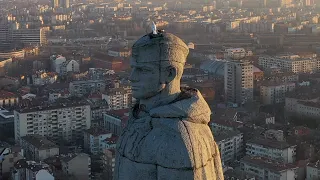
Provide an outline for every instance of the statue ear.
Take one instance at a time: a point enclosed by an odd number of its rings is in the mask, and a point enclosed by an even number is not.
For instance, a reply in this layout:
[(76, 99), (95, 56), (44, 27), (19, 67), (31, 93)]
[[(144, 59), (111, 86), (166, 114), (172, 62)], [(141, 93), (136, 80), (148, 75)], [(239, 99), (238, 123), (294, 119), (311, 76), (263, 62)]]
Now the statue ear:
[(170, 83), (172, 81), (176, 78), (177, 74), (177, 68), (172, 66), (170, 66), (166, 68), (166, 84)]

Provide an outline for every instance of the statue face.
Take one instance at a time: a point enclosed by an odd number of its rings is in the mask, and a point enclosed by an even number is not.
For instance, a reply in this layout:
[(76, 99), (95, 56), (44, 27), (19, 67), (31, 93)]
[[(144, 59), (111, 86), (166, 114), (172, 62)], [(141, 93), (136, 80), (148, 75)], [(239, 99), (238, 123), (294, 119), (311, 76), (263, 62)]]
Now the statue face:
[(152, 97), (156, 95), (162, 91), (165, 87), (165, 83), (161, 83), (161, 80), (165, 74), (166, 73), (161, 73), (161, 71), (159, 67), (160, 65), (156, 63), (138, 63), (131, 60), (131, 65), (132, 71), (130, 77), (130, 79), (132, 87), (132, 94), (134, 98), (139, 99), (147, 99)]

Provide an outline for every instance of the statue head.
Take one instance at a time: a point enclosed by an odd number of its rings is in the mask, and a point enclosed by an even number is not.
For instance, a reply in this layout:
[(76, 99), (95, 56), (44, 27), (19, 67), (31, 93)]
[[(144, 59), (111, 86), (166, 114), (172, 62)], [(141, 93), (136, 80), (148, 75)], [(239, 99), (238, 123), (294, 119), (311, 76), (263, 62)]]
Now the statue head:
[(184, 67), (189, 50), (186, 44), (179, 38), (172, 34), (159, 31), (156, 35), (151, 33), (144, 36), (139, 39), (135, 43), (132, 47), (132, 56), (130, 61), (132, 69), (130, 77), (132, 88), (132, 94), (134, 98), (139, 99), (147, 99), (152, 97), (160, 93), (164, 90), (170, 93), (170, 89), (175, 88), (180, 88), (180, 82), (183, 72)]

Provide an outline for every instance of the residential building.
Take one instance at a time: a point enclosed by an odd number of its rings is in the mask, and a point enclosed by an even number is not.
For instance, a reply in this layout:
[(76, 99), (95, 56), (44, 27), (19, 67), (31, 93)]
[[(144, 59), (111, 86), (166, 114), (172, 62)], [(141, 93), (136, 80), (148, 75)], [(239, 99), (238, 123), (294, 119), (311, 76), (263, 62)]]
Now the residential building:
[(14, 180), (55, 180), (51, 170), (48, 165), (42, 162), (28, 161), (27, 161), (24, 159), (19, 159), (15, 164), (11, 175), (11, 179)]
[(109, 89), (105, 92), (102, 95), (102, 99), (106, 101), (110, 108), (111, 109), (113, 110), (124, 109), (130, 108), (132, 105), (133, 99), (132, 95), (132, 91), (130, 87), (118, 87), (110, 89)]
[(243, 48), (228, 48), (230, 49), (225, 49), (224, 54), (224, 58), (227, 59), (229, 58), (234, 59), (241, 59), (247, 56), (253, 56), (252, 51), (247, 51)]
[(241, 170), (247, 173), (249, 173), (255, 176), (257, 178), (255, 179), (264, 180), (276, 179), (279, 180), (292, 180), (296, 179), (297, 175), (296, 171), (297, 171), (298, 167), (296, 165), (292, 164), (285, 164), (281, 162), (281, 163), (267, 159), (259, 157), (256, 157), (246, 156), (240, 160), (240, 166)]
[(84, 147), (86, 151), (92, 154), (97, 154), (102, 153), (103, 149), (103, 144), (102, 142), (106, 139), (111, 137), (112, 135), (113, 134), (99, 127), (95, 127), (84, 131)]
[(91, 159), (89, 155), (84, 153), (79, 153), (81, 154), (75, 154), (61, 155), (61, 157), (60, 157), (62, 169), (64, 173), (75, 176), (77, 180), (89, 180), (91, 175)]
[(270, 56), (265, 56), (259, 57), (259, 65), (263, 67), (264, 70), (270, 69), (270, 68), (275, 66), (286, 72), (302, 73), (306, 73), (315, 72), (320, 69), (320, 61), (316, 58), (316, 54), (314, 54), (313, 58), (305, 58), (301, 57), (298, 55), (292, 55), (274, 56), (276, 57)]
[(103, 167), (103, 177), (106, 179), (113, 179), (114, 170), (115, 166), (115, 150), (113, 149), (105, 149), (104, 148), (102, 157)]
[(108, 137), (102, 141), (102, 147), (103, 151), (105, 149), (115, 149), (116, 147), (117, 141), (119, 137), (118, 135), (110, 133)]
[(306, 180), (311, 180), (320, 179), (320, 165), (319, 160), (316, 162), (312, 163), (308, 163), (306, 167)]
[(68, 141), (75, 141), (83, 138), (83, 130), (90, 128), (91, 122), (91, 117), (90, 106), (84, 102), (80, 102), (74, 101), (72, 102), (65, 101), (59, 102), (46, 106), (23, 107), (14, 111), (15, 127), (15, 140), (20, 143), (21, 137), (29, 135), (36, 134), (49, 137), (55, 139), (61, 138)]
[(225, 73), (224, 77), (225, 81), (225, 91), (226, 99), (228, 103), (234, 103), (240, 105), (252, 100), (253, 98), (253, 65), (251, 65), (249, 61), (245, 60), (230, 60), (232, 61), (228, 61), (225, 65)]
[(69, 91), (71, 94), (72, 95), (78, 96), (82, 96), (85, 94), (92, 92), (98, 91), (102, 92), (106, 90), (105, 89), (106, 83), (102, 80), (89, 80), (85, 81), (73, 81), (69, 83)]
[(298, 101), (295, 107), (296, 107), (295, 111), (293, 112), (294, 114), (299, 116), (304, 117), (316, 118), (316, 119), (320, 117), (320, 102), (304, 101)]
[(295, 83), (291, 82), (279, 82), (269, 81), (265, 81), (261, 84), (260, 89), (260, 94), (261, 102), (265, 105), (276, 104), (285, 102), (285, 97), (286, 93), (294, 90), (295, 88)]
[(15, 94), (14, 93), (3, 90), (0, 90), (0, 105), (1, 107), (8, 106), (14, 106), (18, 104), (19, 100), (18, 96)]
[(56, 73), (41, 71), (37, 71), (36, 73), (32, 75), (32, 84), (35, 85), (39, 85), (39, 86), (47, 84), (52, 84), (56, 82), (57, 78), (58, 77)]
[(236, 131), (224, 130), (214, 134), (215, 140), (217, 143), (218, 144), (221, 157), (221, 161), (224, 163), (229, 163), (239, 159), (243, 156), (244, 152), (243, 135), (243, 134), (238, 131)]
[(79, 66), (80, 68), (80, 66), (78, 62), (74, 60), (70, 60), (63, 62), (60, 66), (60, 73), (65, 75), (66, 74), (70, 72), (75, 73), (81, 72), (80, 71)]
[(299, 106), (299, 103), (304, 102), (313, 102), (315, 103), (319, 101), (319, 95), (317, 91), (311, 88), (305, 88), (301, 89), (298, 89), (294, 92), (289, 93), (286, 95), (285, 102), (285, 111), (291, 113), (298, 112), (298, 108), (299, 109), (303, 110), (302, 106)]
[(11, 41), (19, 42), (23, 43), (27, 45), (38, 45), (38, 46), (47, 44), (47, 36), (48, 30), (45, 28), (41, 28), (39, 29), (15, 29), (10, 31), (10, 33), (9, 37)]
[(66, 58), (60, 55), (56, 56), (57, 55), (53, 55), (51, 56), (50, 57), (50, 62), (51, 60), (50, 64), (51, 62), (52, 71), (57, 72), (59, 74), (61, 74), (61, 67), (63, 63), (67, 61)]
[(267, 139), (259, 138), (255, 138), (248, 140), (246, 143), (246, 155), (251, 156), (257, 156), (267, 158), (273, 160), (274, 160), (285, 163), (291, 163), (295, 162), (296, 149), (296, 145), (291, 145), (287, 143), (284, 141), (279, 141)]
[(102, 126), (108, 131), (116, 135), (120, 136), (123, 128), (125, 127), (129, 118), (129, 113), (130, 109), (122, 109), (120, 110), (111, 110), (104, 114), (104, 117)]
[(59, 146), (57, 145), (53, 142), (49, 140), (45, 137), (38, 135), (28, 135), (21, 138), (21, 146), (24, 150), (25, 152), (25, 156), (28, 160), (39, 161), (43, 161), (43, 160), (54, 156), (59, 155)]

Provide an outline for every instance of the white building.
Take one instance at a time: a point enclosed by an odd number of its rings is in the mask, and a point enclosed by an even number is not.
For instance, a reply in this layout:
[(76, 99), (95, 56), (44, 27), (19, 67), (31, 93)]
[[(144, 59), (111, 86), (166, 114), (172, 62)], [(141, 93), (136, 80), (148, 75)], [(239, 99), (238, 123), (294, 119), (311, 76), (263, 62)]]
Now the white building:
[(109, 104), (110, 109), (114, 110), (130, 108), (133, 102), (132, 91), (130, 87), (120, 87), (116, 88), (109, 89), (104, 93), (102, 95), (102, 99), (107, 101), (108, 106)]
[(246, 146), (246, 154), (249, 156), (257, 156), (262, 157), (281, 162), (287, 163), (291, 163), (295, 162), (296, 149), (296, 145), (290, 145), (287, 143), (283, 141), (279, 141), (266, 139), (258, 138), (260, 139), (252, 139), (247, 141)]
[(66, 74), (70, 72), (72, 72), (76, 73), (80, 72), (80, 66), (78, 62), (74, 60), (70, 60), (63, 62), (60, 66), (60, 73), (62, 74)]
[(265, 105), (267, 105), (281, 103), (285, 102), (285, 97), (286, 93), (294, 90), (295, 88), (295, 83), (285, 82), (274, 82), (266, 81), (265, 83), (264, 81), (260, 87), (260, 94), (261, 102)]
[(225, 130), (214, 134), (215, 139), (219, 147), (219, 149), (221, 157), (221, 161), (224, 163), (233, 162), (241, 157), (244, 153), (243, 134), (238, 131), (235, 131)]
[(320, 165), (318, 160), (317, 162), (313, 163), (309, 163), (306, 168), (306, 180), (311, 180), (320, 179)]
[(67, 61), (66, 58), (60, 55), (56, 56), (57, 55), (54, 55), (50, 57), (52, 69), (53, 71), (59, 73), (57, 74), (61, 74), (61, 65), (65, 62)]
[(243, 48), (228, 48), (230, 49), (225, 49), (224, 54), (224, 58), (227, 59), (229, 58), (234, 59), (239, 59), (243, 58), (247, 56), (251, 56), (253, 55), (252, 51), (247, 51)]
[(259, 57), (259, 65), (263, 67), (264, 70), (268, 70), (272, 67), (278, 67), (282, 70), (286, 72), (303, 73), (317, 72), (320, 68), (320, 61), (316, 58), (316, 54), (311, 58), (303, 58), (297, 55), (288, 55), (272, 57), (273, 56), (267, 56)]
[(231, 60), (233, 61), (228, 61), (225, 65), (224, 71), (225, 71), (224, 79), (225, 89), (226, 100), (230, 103), (242, 104), (253, 99), (253, 66), (249, 61), (245, 60)]
[(21, 138), (21, 147), (24, 149), (25, 153), (25, 157), (28, 159), (36, 161), (42, 161), (50, 157), (54, 157), (53, 156), (59, 155), (59, 148), (56, 144), (44, 137), (39, 135), (29, 135)]
[(87, 152), (89, 152), (93, 154), (97, 154), (102, 153), (103, 149), (104, 149), (102, 143), (103, 145), (103, 141), (112, 136), (112, 133), (108, 132), (108, 131), (101, 128), (95, 127), (96, 128), (91, 128), (87, 130), (84, 131), (84, 147)]
[(79, 153), (81, 154), (73, 154), (63, 155), (60, 157), (62, 169), (63, 172), (67, 174), (75, 176), (76, 179), (79, 180), (90, 180), (91, 172), (91, 159), (89, 155), (84, 153)]
[(297, 115), (304, 117), (316, 118), (320, 118), (320, 102), (315, 102), (309, 101), (311, 102), (303, 101), (298, 101), (295, 107), (296, 108), (294, 112)]
[(83, 137), (83, 130), (90, 128), (91, 122), (91, 117), (90, 106), (84, 103), (80, 102), (67, 102), (59, 104), (54, 104), (50, 106), (44, 106), (30, 107), (18, 109), (14, 111), (15, 133), (15, 140), (20, 143), (21, 137), (34, 134), (51, 137), (56, 139), (58, 138), (62, 138), (68, 141), (72, 141), (84, 138)]
[(55, 179), (48, 165), (42, 162), (39, 163), (34, 161), (27, 161), (24, 159), (20, 159), (22, 160), (18, 160), (15, 164), (11, 175), (11, 179), (14, 180), (53, 180)]
[(259, 157), (255, 157), (245, 156), (245, 157), (241, 159), (240, 164), (241, 170), (251, 174), (255, 176), (257, 179), (262, 180), (292, 180), (296, 179), (297, 175), (297, 171), (298, 167), (296, 165), (290, 164), (278, 163), (280, 162), (273, 161)]

